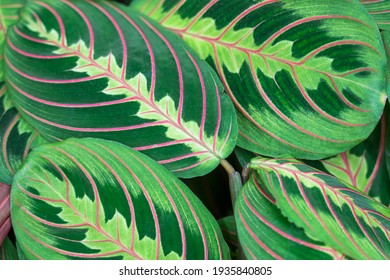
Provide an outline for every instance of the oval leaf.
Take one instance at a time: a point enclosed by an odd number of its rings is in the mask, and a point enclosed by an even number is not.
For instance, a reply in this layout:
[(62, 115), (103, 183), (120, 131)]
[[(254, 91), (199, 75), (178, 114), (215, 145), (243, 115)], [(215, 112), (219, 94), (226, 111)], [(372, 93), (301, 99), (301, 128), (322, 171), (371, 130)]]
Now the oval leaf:
[(0, 86), (0, 145), (1, 149), (0, 160), (0, 182), (8, 184), (11, 184), (13, 176), (16, 170), (20, 165), (31, 149), (48, 142), (47, 140), (40, 136), (40, 134), (31, 126), (26, 122), (14, 106), (8, 95), (6, 86)]
[(337, 0), (326, 1), (326, 6), (322, 0), (282, 1), (275, 0), (259, 1), (240, 0), (226, 1), (165, 1), (155, 0), (149, 1), (135, 0), (132, 7), (150, 16), (172, 31), (178, 34), (204, 59), (214, 66), (239, 112), (238, 119), (240, 136), (237, 145), (262, 155), (275, 156), (288, 153), (297, 158), (318, 159), (330, 156), (348, 150), (369, 136), (379, 120), (386, 100), (384, 79), (386, 58), (378, 29), (374, 21), (357, 1)]
[(48, 139), (54, 141), (75, 137), (94, 137), (118, 141), (145, 153), (181, 177), (194, 177), (208, 173), (218, 165), (221, 158), (227, 157), (234, 148), (237, 131), (234, 107), (228, 96), (222, 93), (223, 87), (213, 69), (202, 61), (175, 35), (162, 29), (144, 17), (132, 11), (125, 12), (108, 1), (39, 1), (26, 4), (20, 22), (8, 31), (8, 39), (5, 51), (6, 81), (15, 104), (24, 117)]
[(275, 198), (277, 205), (285, 216), (299, 227), (303, 228), (308, 236), (321, 241), (342, 253), (354, 259), (390, 259), (390, 209), (371, 198), (361, 193), (349, 185), (332, 176), (319, 171), (294, 159), (266, 159), (261, 157), (252, 160), (250, 167), (255, 170), (263, 184), (272, 194)]
[(248, 259), (343, 259), (344, 255), (329, 247), (327, 247), (322, 243), (307, 237), (302, 229), (289, 222), (282, 214), (277, 207), (273, 197), (266, 190), (262, 188), (257, 174), (253, 171), (250, 177), (244, 186), (235, 204), (235, 214), (239, 238), (245, 254)]
[(15, 174), (11, 196), (11, 215), (15, 234), (23, 252), (28, 259), (193, 259), (216, 259), (229, 258), (229, 249), (224, 241), (217, 222), (200, 201), (184, 184), (167, 170), (146, 156), (119, 143), (98, 139), (69, 139), (62, 142), (44, 145), (30, 153), (21, 169)]
[(377, 24), (380, 29), (385, 30), (390, 30), (390, 1), (386, 0), (360, 0), (360, 1), (364, 6), (368, 12), (373, 18)]

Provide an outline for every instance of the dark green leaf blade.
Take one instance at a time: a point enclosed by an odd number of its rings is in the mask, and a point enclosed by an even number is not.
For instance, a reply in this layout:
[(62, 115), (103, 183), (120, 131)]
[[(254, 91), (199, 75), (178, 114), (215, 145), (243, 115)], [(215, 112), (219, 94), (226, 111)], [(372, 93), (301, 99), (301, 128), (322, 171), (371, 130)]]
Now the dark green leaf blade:
[(12, 242), (9, 238), (10, 237), (6, 237), (0, 247), (0, 260), (17, 260), (19, 259), (15, 245)]
[(265, 159), (260, 157), (252, 160), (251, 165), (265, 186), (275, 198), (277, 205), (288, 219), (298, 226), (303, 228), (307, 235), (323, 242), (327, 245), (346, 255), (355, 259), (390, 259), (390, 209), (372, 198), (367, 196), (345, 183), (332, 176), (319, 171), (294, 159)]
[(2, 183), (11, 184), (13, 176), (17, 168), (20, 166), (30, 150), (40, 145), (49, 142), (42, 137), (33, 127), (26, 122), (14, 106), (8, 95), (6, 87), (3, 83), (0, 87), (0, 145), (1, 149), (0, 160), (0, 182)]
[(276, 205), (273, 197), (262, 187), (257, 174), (252, 172), (249, 179), (244, 186), (237, 200), (235, 207), (235, 214), (239, 238), (245, 254), (248, 259), (324, 259), (344, 259), (343, 255), (335, 250), (321, 243), (306, 236), (303, 229), (297, 227), (288, 221), (282, 214)]
[(243, 0), (221, 1), (167, 1), (153, 0), (149, 1), (135, 0), (131, 6), (156, 20), (168, 29), (177, 33), (204, 59), (210, 63), (218, 73), (238, 111), (239, 134), (238, 145), (259, 154), (273, 157), (288, 153), (297, 158), (316, 159), (327, 157), (346, 151), (368, 137), (380, 119), (386, 99), (384, 78), (386, 59), (378, 28), (374, 21), (358, 1), (336, 0), (314, 0), (291, 1), (275, 0), (257, 1)]
[(2, 183), (0, 183), (0, 245), (1, 245), (3, 241), (7, 236), (11, 228), (10, 206), (10, 186)]
[(15, 174), (11, 196), (11, 214), (13, 226), (17, 240), (26, 258), (31, 259), (218, 259), (229, 258), (229, 249), (224, 241), (217, 222), (200, 201), (184, 184), (167, 170), (146, 156), (119, 143), (99, 139), (88, 138), (84, 139), (69, 139), (62, 142), (44, 145), (31, 152), (23, 165)]
[(234, 107), (228, 96), (223, 93), (223, 87), (218, 77), (211, 67), (197, 57), (176, 35), (166, 31), (145, 17), (133, 11), (123, 12), (124, 6), (116, 6), (106, 1), (45, 1), (29, 1), (23, 9), (20, 21), (8, 31), (8, 39), (5, 50), (6, 82), (16, 106), (21, 113), (43, 136), (52, 141), (62, 140), (71, 137), (92, 137), (118, 141), (145, 153), (183, 178), (199, 176), (208, 173), (218, 165), (221, 158), (225, 158), (234, 150), (237, 134), (237, 127)]
[(3, 50), (6, 39), (7, 28), (9, 28), (12, 24), (16, 23), (19, 17), (19, 11), (23, 6), (26, 0), (2, 0), (0, 4), (0, 82), (4, 81), (4, 72), (3, 65), (4, 61)]

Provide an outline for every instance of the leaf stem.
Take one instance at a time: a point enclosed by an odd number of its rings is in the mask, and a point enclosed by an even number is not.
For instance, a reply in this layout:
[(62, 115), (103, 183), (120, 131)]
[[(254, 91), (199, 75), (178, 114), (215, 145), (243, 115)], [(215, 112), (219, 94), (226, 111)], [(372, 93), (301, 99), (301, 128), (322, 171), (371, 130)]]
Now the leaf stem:
[(227, 172), (229, 177), (229, 188), (233, 207), (234, 209), (235, 202), (238, 195), (242, 187), (242, 181), (240, 173), (236, 171), (232, 165), (225, 159), (221, 159), (221, 164)]

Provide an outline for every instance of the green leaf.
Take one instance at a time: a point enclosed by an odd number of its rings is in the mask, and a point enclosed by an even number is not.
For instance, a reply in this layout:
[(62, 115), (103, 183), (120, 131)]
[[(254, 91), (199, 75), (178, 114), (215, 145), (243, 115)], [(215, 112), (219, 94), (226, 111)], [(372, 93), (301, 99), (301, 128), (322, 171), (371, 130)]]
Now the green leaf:
[(9, 39), (5, 49), (6, 82), (15, 105), (24, 117), (46, 138), (52, 141), (62, 140), (71, 137), (92, 137), (118, 141), (144, 153), (164, 165), (178, 176), (186, 178), (204, 175), (216, 167), (222, 158), (226, 157), (234, 150), (237, 134), (236, 117), (234, 107), (228, 96), (223, 93), (223, 86), (211, 67), (196, 56), (176, 35), (164, 30), (144, 16), (132, 11), (124, 12), (124, 6), (117, 7), (113, 3), (101, 1), (46, 1), (27, 2), (23, 10), (20, 21), (8, 31)]
[(250, 168), (254, 169), (267, 190), (271, 193), (281, 211), (288, 219), (299, 227), (303, 228), (308, 236), (319, 241), (354, 259), (390, 259), (390, 209), (382, 204), (358, 191), (348, 184), (332, 176), (319, 171), (294, 159), (265, 159), (260, 157), (252, 160)]
[(341, 259), (345, 258), (342, 254), (318, 241), (312, 239), (305, 235), (304, 231), (288, 221), (276, 206), (274, 198), (263, 187), (258, 175), (253, 171), (248, 180), (244, 186), (235, 204), (235, 214), (239, 238), (245, 254), (248, 259)]
[(7, 236), (0, 247), (0, 260), (17, 260), (19, 259), (15, 245), (12, 242)]
[(382, 39), (384, 44), (385, 52), (386, 50), (387, 61), (386, 74), (386, 78), (387, 84), (386, 89), (388, 97), (390, 96), (390, 31), (382, 31)]
[(71, 138), (62, 142), (43, 145), (30, 153), (25, 162), (15, 175), (11, 193), (11, 212), (12, 222), (16, 237), (27, 259), (220, 259), (229, 258), (229, 249), (224, 241), (217, 222), (200, 201), (184, 184), (167, 170), (146, 156), (119, 143), (94, 138), (78, 139)]
[(374, 21), (358, 1), (338, 0), (307, 0), (295, 1), (285, 0), (185, 1), (135, 0), (131, 6), (156, 20), (170, 30), (180, 35), (200, 56), (211, 64), (218, 73), (238, 111), (239, 137), (237, 144), (241, 147), (266, 156), (289, 154), (297, 158), (318, 159), (344, 152), (368, 137), (380, 119), (386, 99), (384, 82), (386, 58), (379, 31)]
[(380, 29), (385, 30), (390, 30), (390, 1), (386, 0), (377, 0), (373, 1), (367, 0), (360, 0), (360, 1), (364, 6), (368, 12), (373, 18), (377, 24)]
[(0, 152), (1, 150), (0, 159), (0, 182), (2, 183), (11, 184), (13, 176), (17, 168), (19, 167), (30, 150), (48, 141), (42, 137), (36, 130), (26, 122), (14, 106), (8, 95), (6, 86), (0, 84)]
[(27, 0), (1, 0), (0, 7), (0, 82), (4, 81), (4, 75), (3, 62), (4, 64), (3, 50), (6, 39), (7, 28), (9, 28), (12, 24), (16, 23), (19, 17), (19, 11)]
[(386, 157), (385, 153), (386, 147), (386, 136), (387, 132), (386, 125), (386, 117), (384, 114), (381, 121), (368, 139), (364, 141), (350, 150), (333, 157), (316, 161), (306, 161), (306, 163), (324, 172), (328, 173), (345, 182), (355, 187), (364, 193), (376, 199), (385, 205), (390, 205), (390, 182), (386, 165)]
[(235, 260), (241, 259), (240, 252), (240, 246), (238, 237), (236, 224), (234, 216), (228, 216), (218, 220), (218, 223), (221, 229), (224, 239), (227, 243), (230, 249), (232, 259)]

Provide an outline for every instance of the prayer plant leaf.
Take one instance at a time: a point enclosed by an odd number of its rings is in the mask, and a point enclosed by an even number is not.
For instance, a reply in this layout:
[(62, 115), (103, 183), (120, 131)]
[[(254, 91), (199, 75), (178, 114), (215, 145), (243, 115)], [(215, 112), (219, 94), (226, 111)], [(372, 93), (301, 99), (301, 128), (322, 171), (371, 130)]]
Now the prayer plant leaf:
[(379, 31), (374, 21), (358, 1), (336, 0), (305, 0), (298, 1), (278, 0), (185, 1), (135, 0), (130, 7), (147, 15), (177, 34), (217, 71), (238, 112), (239, 136), (237, 145), (257, 153), (268, 156), (291, 155), (298, 158), (317, 159), (335, 155), (351, 148), (368, 137), (380, 119), (386, 99), (384, 82), (386, 58)]
[(322, 171), (326, 172), (351, 185), (368, 195), (376, 199), (385, 205), (390, 205), (390, 182), (387, 170), (386, 161), (386, 136), (387, 132), (386, 123), (386, 114), (384, 114), (381, 121), (371, 135), (364, 141), (350, 150), (333, 157), (315, 161), (306, 161), (306, 163)]
[(283, 159), (267, 159), (259, 157), (252, 160), (250, 165), (264, 186), (275, 198), (276, 204), (283, 214), (290, 221), (302, 228), (309, 237), (320, 241), (353, 259), (390, 259), (390, 209), (372, 198), (365, 195), (346, 183), (296, 160), (291, 158)]
[(17, 260), (19, 259), (16, 247), (15, 246), (9, 238), (10, 237), (6, 237), (3, 242), (0, 246), (0, 260)]
[(23, 8), (19, 22), (8, 30), (8, 38), (5, 50), (5, 60), (6, 82), (15, 105), (24, 117), (46, 138), (52, 141), (62, 140), (71, 137), (93, 137), (117, 141), (143, 152), (183, 178), (199, 176), (208, 173), (218, 165), (221, 159), (226, 157), (234, 150), (237, 134), (237, 122), (234, 107), (230, 99), (223, 91), (223, 87), (215, 71), (191, 50), (174, 34), (165, 30), (145, 17), (133, 11), (123, 12), (124, 6), (115, 6), (112, 2), (98, 1), (46, 1), (29, 1)]
[(3, 241), (7, 236), (11, 228), (10, 207), (10, 186), (2, 183), (0, 183), (0, 245), (1, 245)]
[(4, 80), (3, 59), (3, 50), (6, 39), (6, 32), (8, 28), (18, 20), (19, 16), (19, 11), (23, 6), (26, 0), (1, 0), (0, 5), (0, 82)]
[(71, 138), (61, 142), (42, 145), (31, 152), (27, 157), (25, 162), (15, 175), (11, 193), (11, 218), (16, 237), (26, 258), (31, 259), (224, 259), (229, 258), (229, 249), (223, 238), (217, 222), (197, 197), (176, 177), (165, 168), (146, 156), (120, 143), (94, 138), (75, 139)]
[(377, 24), (380, 29), (385, 30), (390, 30), (390, 1), (386, 0), (360, 0), (360, 1), (364, 6), (368, 12), (373, 18)]
[(235, 206), (235, 215), (239, 238), (241, 244), (246, 257), (250, 259), (344, 259), (342, 254), (318, 241), (311, 239), (305, 234), (303, 229), (299, 228), (289, 221), (282, 214), (278, 208), (273, 197), (262, 187), (258, 176), (255, 172), (251, 172), (249, 179), (246, 183), (237, 199)]
[(37, 131), (30, 125), (26, 122), (14, 106), (8, 95), (6, 87), (4, 84), (0, 86), (0, 145), (1, 149), (0, 160), (0, 182), (2, 183), (11, 184), (13, 175), (18, 167), (19, 167), (30, 150), (48, 141), (41, 137)]
[(218, 220), (218, 223), (221, 229), (224, 239), (227, 243), (230, 249), (231, 256), (233, 260), (236, 260), (241, 259), (240, 252), (240, 246), (238, 237), (237, 232), (236, 224), (234, 216), (228, 216)]

